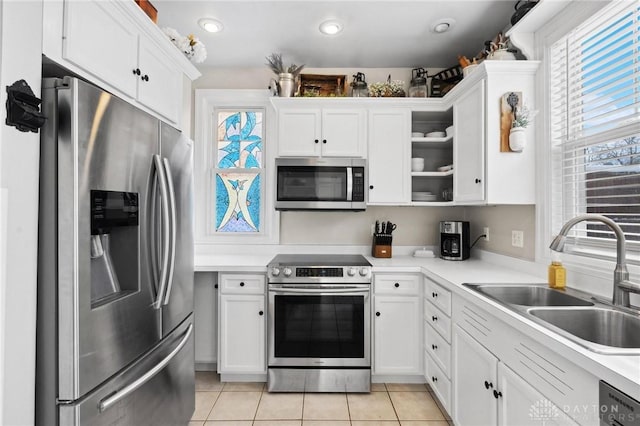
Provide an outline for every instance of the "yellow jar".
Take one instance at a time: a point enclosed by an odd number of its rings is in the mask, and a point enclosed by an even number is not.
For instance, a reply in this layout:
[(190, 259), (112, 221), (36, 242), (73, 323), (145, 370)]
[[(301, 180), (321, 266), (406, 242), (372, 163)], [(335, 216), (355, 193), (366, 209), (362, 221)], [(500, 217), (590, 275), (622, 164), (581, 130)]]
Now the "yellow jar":
[(552, 261), (548, 269), (548, 283), (550, 288), (559, 289), (564, 289), (566, 286), (566, 270), (560, 261)]

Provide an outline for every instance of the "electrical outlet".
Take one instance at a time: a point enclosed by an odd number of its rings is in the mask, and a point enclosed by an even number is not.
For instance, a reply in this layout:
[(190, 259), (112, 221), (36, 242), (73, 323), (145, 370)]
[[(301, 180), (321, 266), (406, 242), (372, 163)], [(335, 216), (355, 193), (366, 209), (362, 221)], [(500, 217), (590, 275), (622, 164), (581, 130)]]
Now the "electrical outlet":
[(522, 248), (524, 245), (524, 240), (523, 231), (513, 230), (512, 231), (512, 246)]
[(490, 241), (490, 228), (488, 227), (484, 227), (483, 229), (483, 233), (485, 236), (485, 241)]

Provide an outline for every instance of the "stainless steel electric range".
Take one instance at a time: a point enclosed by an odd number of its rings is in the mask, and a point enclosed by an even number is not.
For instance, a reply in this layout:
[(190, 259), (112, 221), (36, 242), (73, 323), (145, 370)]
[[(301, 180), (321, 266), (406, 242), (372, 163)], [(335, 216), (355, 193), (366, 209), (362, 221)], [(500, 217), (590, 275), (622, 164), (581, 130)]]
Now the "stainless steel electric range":
[(371, 265), (362, 255), (306, 255), (284, 254), (275, 257), (268, 266), (268, 390), (274, 392), (369, 392), (371, 378), (370, 307)]

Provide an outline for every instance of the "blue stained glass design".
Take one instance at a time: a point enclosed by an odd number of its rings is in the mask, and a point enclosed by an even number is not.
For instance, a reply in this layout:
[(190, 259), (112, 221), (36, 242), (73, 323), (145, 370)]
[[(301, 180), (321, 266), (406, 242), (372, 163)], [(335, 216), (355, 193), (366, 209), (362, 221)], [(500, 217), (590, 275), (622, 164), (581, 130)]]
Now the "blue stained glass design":
[(262, 168), (262, 126), (263, 112), (247, 111), (249, 112), (220, 112), (218, 115), (218, 168)]
[(260, 203), (261, 199), (260, 188), (260, 175), (245, 173), (216, 173), (216, 232), (230, 232), (234, 233), (243, 232), (260, 232)]

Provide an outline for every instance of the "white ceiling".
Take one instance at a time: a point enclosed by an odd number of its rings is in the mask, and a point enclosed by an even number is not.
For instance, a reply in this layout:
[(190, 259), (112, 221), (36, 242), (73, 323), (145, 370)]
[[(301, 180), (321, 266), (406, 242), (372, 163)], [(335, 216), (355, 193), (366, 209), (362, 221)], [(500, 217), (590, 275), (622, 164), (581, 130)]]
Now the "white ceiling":
[[(266, 56), (274, 52), (282, 53), (285, 65), (292, 63), (303, 64), (315, 68), (367, 68), (412, 67), (447, 68), (456, 64), (458, 53), (471, 57), (482, 50), (485, 40), (493, 38), (497, 33), (507, 27), (516, 2), (509, 0), (475, 0), (353, 1), (324, 1), (302, 0), (275, 1), (217, 0), (151, 0), (158, 11), (158, 26), (175, 28), (182, 35), (194, 34), (205, 44), (208, 54), (207, 61), (197, 66), (226, 67), (264, 67)], [(325, 36), (318, 31), (319, 23), (329, 19), (339, 19), (344, 25), (344, 30), (336, 36)], [(198, 18), (216, 18), (224, 24), (224, 30), (216, 34), (207, 33), (197, 24)], [(438, 34), (431, 31), (432, 23), (443, 18), (454, 18), (455, 26), (448, 33)]]

